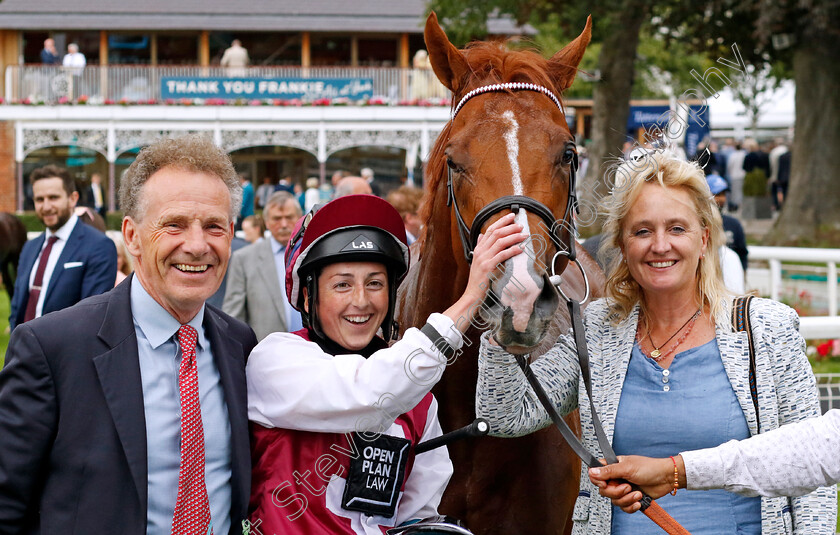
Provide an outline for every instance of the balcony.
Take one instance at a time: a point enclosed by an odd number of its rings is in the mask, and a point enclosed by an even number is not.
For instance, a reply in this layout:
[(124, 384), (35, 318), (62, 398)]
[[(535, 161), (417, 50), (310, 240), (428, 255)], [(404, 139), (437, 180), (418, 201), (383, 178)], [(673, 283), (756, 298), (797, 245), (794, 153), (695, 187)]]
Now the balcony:
[[(338, 98), (306, 99), (295, 99), (290, 102), (299, 104), (348, 102), (394, 104), (448, 105), (449, 93), (440, 83), (430, 69), (417, 69), (374, 67), (321, 67), (283, 66), (236, 68), (189, 66), (90, 66), (80, 69), (38, 65), (18, 65), (7, 67), (5, 74), (5, 100), (9, 103), (53, 105), (71, 103), (100, 104), (196, 104), (195, 95), (185, 98), (172, 98), (166, 94), (165, 78), (201, 80), (246, 79), (253, 81), (315, 79), (330, 80), (339, 79), (369, 82), (372, 86), (363, 99)], [(241, 99), (219, 98), (209, 94), (201, 98), (199, 102), (220, 104), (247, 101), (255, 98), (243, 92)], [(289, 104), (290, 99), (278, 98), (271, 101), (276, 104)]]

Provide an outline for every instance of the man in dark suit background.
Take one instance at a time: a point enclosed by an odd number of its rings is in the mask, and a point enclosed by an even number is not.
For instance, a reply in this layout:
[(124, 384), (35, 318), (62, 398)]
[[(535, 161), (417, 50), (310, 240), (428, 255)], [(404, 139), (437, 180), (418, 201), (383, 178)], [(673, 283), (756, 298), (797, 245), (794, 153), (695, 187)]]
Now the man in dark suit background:
[(73, 307), (19, 326), (12, 334), (0, 383), (0, 534), (118, 533), (122, 535), (242, 533), (250, 489), (250, 471), (245, 362), (257, 340), (250, 328), (204, 302), (218, 287), (228, 263), (234, 218), (241, 202), (241, 187), (228, 156), (208, 140), (197, 135), (158, 142), (142, 151), (122, 180), (120, 196), (125, 213), (122, 230), (128, 252), (134, 257), (135, 274), (110, 292), (87, 299)]
[(102, 176), (98, 173), (92, 173), (90, 179), (90, 184), (86, 189), (86, 194), (85, 205), (93, 209), (105, 220), (107, 212), (106, 199), (105, 200), (106, 193), (104, 190), (102, 183)]
[(116, 277), (117, 263), (116, 249), (112, 241), (102, 233), (80, 222), (73, 212), (79, 199), (74, 181), (65, 169), (51, 165), (33, 171), (30, 176), (33, 192), (36, 214), (47, 229), (41, 236), (26, 243), (21, 253), (9, 323), (12, 330), (20, 324), (53, 311), (64, 309), (87, 297), (100, 294), (113, 288)]

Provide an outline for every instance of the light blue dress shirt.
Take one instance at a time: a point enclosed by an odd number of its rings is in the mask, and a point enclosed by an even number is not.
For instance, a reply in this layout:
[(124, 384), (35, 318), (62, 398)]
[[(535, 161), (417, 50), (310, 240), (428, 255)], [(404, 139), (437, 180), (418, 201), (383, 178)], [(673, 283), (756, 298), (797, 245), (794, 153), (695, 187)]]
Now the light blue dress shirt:
[[(667, 370), (640, 352), (638, 344), (634, 345), (616, 416), (613, 443), (616, 455), (638, 454), (653, 457), (669, 457), (683, 451), (713, 447), (733, 439), (739, 440), (750, 437), (745, 417), (724, 369), (717, 342), (715, 338), (707, 343), (678, 353)], [(759, 497), (744, 497), (721, 489), (706, 491), (680, 490), (675, 496), (667, 495), (656, 501), (693, 535), (761, 535), (761, 502)], [(661, 529), (643, 515), (625, 513), (613, 505), (611, 535), (654, 535), (662, 533)]]
[[(147, 535), (170, 535), (177, 495), (180, 460), (180, 397), (178, 376), (181, 354), (175, 337), (181, 324), (150, 296), (135, 275), (131, 285), (131, 307), (138, 346), (145, 415), (148, 465), (148, 492)], [(213, 359), (210, 346), (202, 325), (205, 309), (204, 305), (189, 324), (199, 332), (196, 350), (200, 404), (205, 443), (205, 480), (208, 493), (214, 535), (228, 534), (230, 527), (231, 495), (231, 433), (229, 417), (218, 369)]]
[(286, 271), (284, 255), (285, 255), (285, 246), (281, 245), (273, 236), (269, 236), (271, 246), (280, 287), (286, 313), (286, 330), (291, 333), (303, 328), (302, 320), (299, 312), (292, 307), (288, 300), (286, 293), (285, 275)]

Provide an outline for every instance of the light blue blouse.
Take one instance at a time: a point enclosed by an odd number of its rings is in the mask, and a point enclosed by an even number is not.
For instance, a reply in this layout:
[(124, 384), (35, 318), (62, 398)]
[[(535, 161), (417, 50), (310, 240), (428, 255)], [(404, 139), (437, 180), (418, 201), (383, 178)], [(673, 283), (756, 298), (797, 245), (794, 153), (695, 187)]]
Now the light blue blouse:
[[(723, 367), (717, 342), (713, 339), (707, 343), (677, 354), (668, 369), (663, 369), (653, 360), (643, 355), (636, 344), (633, 349), (618, 408), (613, 439), (614, 449), (618, 455), (634, 454), (655, 457), (669, 457), (684, 451), (717, 446), (732, 439), (749, 438), (749, 431), (745, 418)], [(723, 490), (691, 491), (680, 489), (676, 496), (667, 495), (656, 501), (693, 535), (759, 535), (761, 531), (761, 498), (747, 498)], [(611, 535), (659, 535), (663, 531), (642, 514), (625, 514), (619, 507), (613, 507)]]

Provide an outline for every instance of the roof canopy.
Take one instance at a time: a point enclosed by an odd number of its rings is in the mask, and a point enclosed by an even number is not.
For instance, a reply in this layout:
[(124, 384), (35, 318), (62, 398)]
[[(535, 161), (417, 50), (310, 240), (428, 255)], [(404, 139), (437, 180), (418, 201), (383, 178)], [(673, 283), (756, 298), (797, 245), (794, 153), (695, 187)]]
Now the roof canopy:
[[(51, 0), (3, 0), (0, 4), (0, 28), (9, 29), (48, 30), (70, 29), (81, 30), (209, 30), (232, 31), (281, 31), (347, 32), (350, 28), (355, 33), (422, 33), (427, 8), (424, 0), (356, 0), (351, 2), (332, 0), (253, 0), (243, 5), (227, 0), (147, 0), (143, 2), (127, 2), (119, 0), (86, 0), (79, 2)], [(534, 29), (527, 27), (518, 27), (511, 18), (496, 18), (487, 22), (490, 34), (505, 35), (532, 34)]]

